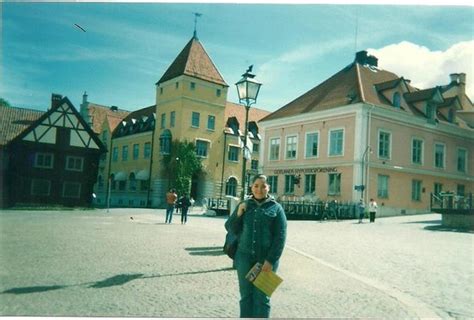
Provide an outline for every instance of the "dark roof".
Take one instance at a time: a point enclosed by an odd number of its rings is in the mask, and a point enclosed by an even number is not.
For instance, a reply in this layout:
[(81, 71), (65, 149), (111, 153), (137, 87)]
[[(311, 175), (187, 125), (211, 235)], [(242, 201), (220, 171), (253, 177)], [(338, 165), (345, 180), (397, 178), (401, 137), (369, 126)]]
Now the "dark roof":
[(118, 137), (130, 135), (143, 132), (152, 131), (155, 125), (155, 119), (156, 105), (146, 107), (132, 112), (126, 117), (118, 124), (113, 132), (113, 137)]
[(378, 93), (373, 87), (377, 84), (384, 83), (398, 80), (399, 78), (396, 74), (367, 65), (362, 65), (356, 62), (354, 62), (320, 84), (271, 114), (260, 121), (270, 120), (328, 109), (354, 103), (365, 102), (388, 105), (385, 99), (381, 99)]
[(0, 146), (6, 145), (17, 136), (20, 134), (45, 113), (44, 111), (12, 107), (0, 105)]
[(202, 45), (197, 38), (193, 37), (186, 45), (160, 79), (156, 84), (158, 84), (182, 75), (186, 75), (226, 86), (228, 85), (224, 80)]
[(123, 121), (127, 122), (132, 120), (133, 119), (141, 120), (143, 116), (148, 117), (153, 116), (156, 110), (156, 105), (151, 105), (153, 106), (146, 107), (132, 112), (127, 115), (123, 120)]
[(419, 91), (412, 92), (408, 92), (404, 94), (405, 102), (410, 103), (418, 101), (428, 100), (434, 96), (438, 90), (438, 88), (428, 88), (430, 89), (417, 90)]
[(399, 78), (393, 80), (387, 81), (380, 83), (375, 84), (375, 87), (377, 91), (383, 91), (389, 89), (391, 89), (395, 87), (399, 84), (402, 79), (403, 78)]

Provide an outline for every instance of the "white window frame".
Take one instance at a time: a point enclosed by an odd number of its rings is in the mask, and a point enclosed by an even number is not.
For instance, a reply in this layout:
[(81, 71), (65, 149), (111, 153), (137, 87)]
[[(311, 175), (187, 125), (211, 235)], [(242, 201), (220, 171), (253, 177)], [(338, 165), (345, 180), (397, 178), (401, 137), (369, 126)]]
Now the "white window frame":
[[(231, 145), (231, 143), (228, 147), (228, 153), (227, 160), (231, 162), (239, 162), (239, 154), (241, 153), (241, 149), (240, 147), (236, 145)], [(236, 160), (230, 159), (231, 149), (231, 148), (237, 152), (236, 154), (237, 158)]]
[[(446, 144), (441, 142), (435, 142), (433, 145), (433, 167), (437, 169), (446, 169)], [(443, 160), (442, 167), (440, 167), (436, 166), (436, 146), (438, 145), (443, 146)]]
[[(211, 141), (207, 139), (200, 138), (196, 138), (195, 140), (196, 150), (196, 155), (199, 157), (204, 158), (208, 158), (209, 156), (209, 152), (211, 148)], [(207, 145), (206, 151), (206, 155), (205, 156), (197, 154), (197, 145), (198, 141), (201, 141), (206, 143)]]
[[(35, 168), (52, 169), (54, 166), (54, 154), (52, 153), (42, 152), (39, 152), (35, 153), (35, 159), (34, 166)], [(50, 165), (44, 165), (45, 160), (44, 162), (45, 157), (50, 157)], [(43, 158), (43, 163), (38, 163), (39, 161), (39, 156), (42, 156)]]
[[(84, 157), (72, 156), (66, 156), (65, 170), (70, 171), (82, 172), (83, 171), (84, 163)], [(78, 159), (80, 162), (80, 168), (75, 168), (76, 162)], [(70, 160), (73, 160), (73, 167), (70, 167)]]
[[(319, 158), (320, 150), (320, 132), (319, 130), (317, 131), (306, 132), (305, 136), (304, 151), (304, 158), (307, 159), (312, 159)], [(315, 134), (317, 135), (317, 154), (308, 156), (308, 149), (307, 151), (308, 143), (308, 136)]]
[[(423, 182), (422, 180), (414, 179), (412, 180), (411, 181), (411, 200), (414, 201), (419, 202), (421, 201), (421, 197), (423, 186)], [(419, 185), (419, 189), (417, 190), (414, 189), (415, 185), (415, 182), (418, 187)], [(414, 195), (418, 197), (418, 199), (416, 199), (415, 200)], [(416, 193), (414, 192), (417, 191)]]
[[(269, 139), (269, 155), (268, 157), (269, 161), (278, 161), (280, 160), (281, 142), (281, 137), (272, 137), (270, 138)], [(273, 140), (278, 140), (278, 151), (277, 158), (273, 159), (272, 158), (272, 141), (275, 141)]]
[[(195, 111), (192, 111), (191, 116), (191, 127), (194, 128), (199, 128), (200, 126), (200, 113)], [(194, 115), (197, 115), (197, 125), (194, 124)]]
[[(304, 194), (312, 194), (310, 195), (316, 194), (316, 174), (314, 173), (310, 174), (305, 174), (304, 176), (305, 180), (304, 185)], [(307, 189), (308, 185), (310, 181), (308, 180), (312, 180), (313, 183), (309, 185), (315, 190), (309, 191)], [(310, 178), (311, 176), (311, 179), (307, 179)], [(313, 179), (314, 177), (314, 181)]]
[[(411, 150), (410, 156), (411, 156), (410, 162), (414, 165), (423, 165), (424, 163), (424, 153), (425, 143), (424, 139), (417, 137), (412, 137), (410, 146)], [(414, 154), (413, 149), (413, 144), (415, 140), (421, 141), (421, 159), (420, 163), (413, 162), (413, 158)]]
[[(297, 160), (298, 156), (298, 134), (290, 134), (285, 136), (285, 160)], [(288, 150), (289, 152), (288, 146), (289, 148), (288, 139), (290, 138), (295, 138), (294, 147), (294, 153), (295, 153), (294, 157), (288, 157)], [(292, 145), (293, 147), (293, 142)]]
[[(384, 129), (378, 129), (377, 140), (377, 155), (378, 159), (385, 160), (391, 160), (392, 148), (392, 135), (391, 131)], [(388, 144), (388, 155), (387, 157), (383, 156), (380, 155), (380, 144), (381, 140), (380, 137), (382, 133), (384, 134), (388, 134), (389, 138)]]
[(279, 176), (277, 175), (270, 175), (272, 176), (267, 176), (268, 182), (269, 186), (270, 184), (270, 189), (269, 193), (272, 194), (277, 194), (278, 192), (278, 184)]
[[(345, 146), (345, 129), (344, 127), (340, 127), (338, 128), (334, 128), (329, 130), (328, 133), (328, 149), (327, 151), (328, 157), (340, 157), (344, 156)], [(341, 154), (337, 154), (331, 155), (331, 133), (335, 131), (342, 131), (342, 147)]]
[[(377, 177), (377, 197), (383, 199), (388, 199), (389, 197), (389, 186), (390, 176), (386, 174), (378, 174)], [(387, 179), (384, 180), (385, 183), (382, 187), (381, 182), (383, 181), (382, 177)], [(386, 191), (386, 195), (382, 193), (385, 191)], [(383, 187), (385, 188), (380, 188)]]
[[(211, 131), (215, 131), (216, 121), (216, 117), (213, 115), (208, 115), (207, 126), (207, 130)], [(213, 117), (213, 126), (212, 128), (208, 125), (210, 125), (210, 121)]]
[(294, 194), (295, 190), (294, 183), (295, 176), (293, 175), (285, 175), (284, 184), (284, 194)]
[[(329, 173), (328, 176), (328, 196), (330, 196), (341, 195), (342, 183), (342, 174), (338, 172), (334, 173)], [(338, 190), (335, 190), (335, 192), (332, 192), (331, 187), (331, 181), (330, 177), (332, 176), (336, 176), (335, 177), (339, 176)]]
[[(468, 172), (468, 158), (469, 160), (468, 153), (468, 149), (463, 147), (457, 147), (456, 156), (456, 162), (455, 160), (456, 166), (456, 170), (457, 172), (466, 173)], [(464, 161), (464, 171), (460, 171), (458, 167), (459, 151), (462, 150), (465, 152)]]

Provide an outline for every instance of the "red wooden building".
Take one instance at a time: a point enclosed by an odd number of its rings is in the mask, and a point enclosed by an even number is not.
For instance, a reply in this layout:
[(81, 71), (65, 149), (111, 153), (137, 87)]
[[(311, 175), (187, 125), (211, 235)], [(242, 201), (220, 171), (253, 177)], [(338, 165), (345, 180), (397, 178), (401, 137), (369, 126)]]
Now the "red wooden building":
[(0, 106), (0, 207), (6, 207), (22, 205), (29, 206), (38, 204), (72, 206), (91, 206), (93, 195), (93, 186), (96, 181), (99, 159), (101, 154), (106, 152), (106, 148), (68, 99), (53, 93), (50, 109), (46, 112), (4, 106)]

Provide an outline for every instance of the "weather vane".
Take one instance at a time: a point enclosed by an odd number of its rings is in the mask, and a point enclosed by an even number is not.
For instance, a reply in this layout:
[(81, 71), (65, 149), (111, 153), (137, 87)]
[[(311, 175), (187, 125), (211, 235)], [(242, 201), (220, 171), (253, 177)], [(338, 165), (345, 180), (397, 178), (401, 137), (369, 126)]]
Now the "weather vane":
[(202, 16), (202, 14), (200, 13), (195, 13), (197, 12), (193, 13), (195, 15), (194, 22), (194, 38), (198, 39), (197, 38), (197, 18)]

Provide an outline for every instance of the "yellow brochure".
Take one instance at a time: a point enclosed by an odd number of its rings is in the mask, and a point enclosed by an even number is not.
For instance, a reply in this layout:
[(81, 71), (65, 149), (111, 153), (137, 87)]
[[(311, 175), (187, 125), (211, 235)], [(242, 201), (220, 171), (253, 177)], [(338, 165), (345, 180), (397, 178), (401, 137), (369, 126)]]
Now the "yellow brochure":
[(257, 288), (270, 297), (277, 287), (280, 285), (283, 280), (282, 278), (272, 271), (266, 272), (261, 272), (262, 264), (257, 262), (252, 269), (248, 273), (246, 277), (249, 281), (253, 283)]

